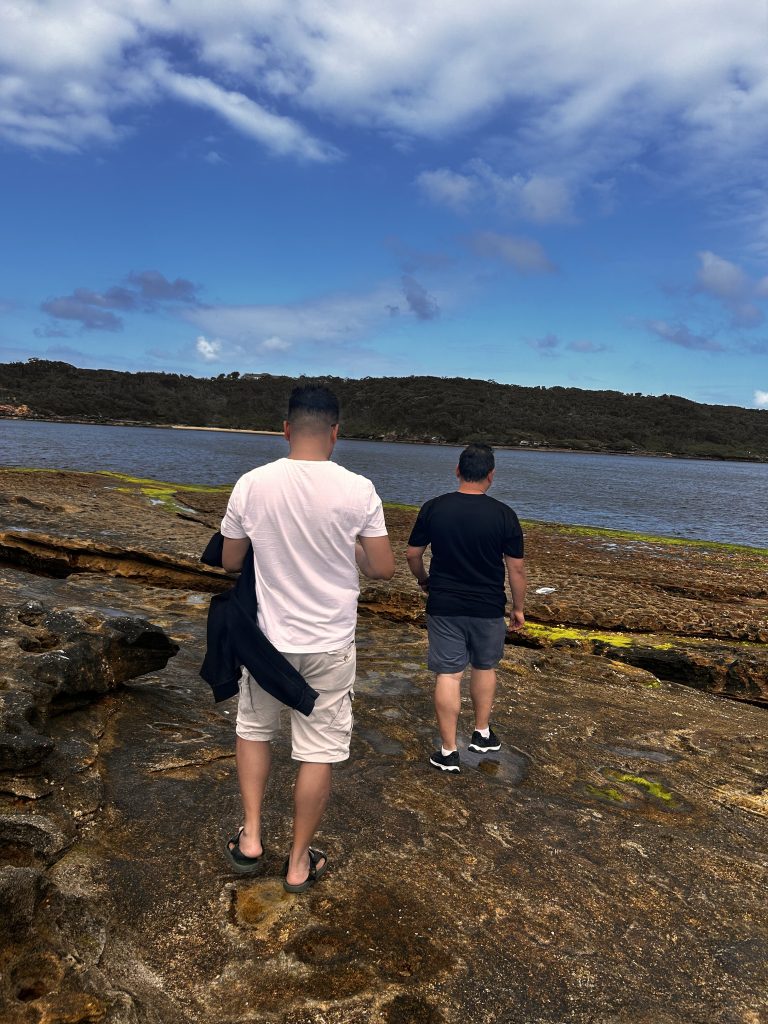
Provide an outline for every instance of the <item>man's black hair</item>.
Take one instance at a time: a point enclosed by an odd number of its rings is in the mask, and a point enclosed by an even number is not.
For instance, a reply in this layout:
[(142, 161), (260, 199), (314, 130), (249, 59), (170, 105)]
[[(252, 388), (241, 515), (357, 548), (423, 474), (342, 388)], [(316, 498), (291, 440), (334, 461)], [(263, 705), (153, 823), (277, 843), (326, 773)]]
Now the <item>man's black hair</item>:
[(318, 385), (296, 386), (291, 393), (288, 405), (287, 420), (294, 425), (298, 420), (308, 424), (313, 421), (318, 425), (333, 426), (339, 422), (339, 403), (335, 394), (326, 387)]
[(469, 445), (460, 455), (458, 466), (461, 478), (467, 482), (478, 482), (484, 480), (495, 467), (495, 461), (493, 452), (490, 446), (478, 443)]

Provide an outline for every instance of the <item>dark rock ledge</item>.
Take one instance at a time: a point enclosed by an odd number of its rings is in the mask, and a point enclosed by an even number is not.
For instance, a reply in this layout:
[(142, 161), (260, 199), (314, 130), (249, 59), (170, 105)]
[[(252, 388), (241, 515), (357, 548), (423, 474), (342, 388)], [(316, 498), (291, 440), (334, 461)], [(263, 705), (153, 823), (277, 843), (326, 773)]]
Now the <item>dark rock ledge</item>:
[[(0, 474), (3, 534), (46, 536), (50, 552), (110, 548), (108, 563), (68, 562), (68, 571), (46, 574), (45, 557), (31, 564), (7, 552), (0, 573), (0, 703), (5, 744), (0, 782), (0, 1018), (6, 1024), (235, 1024), (449, 1024), (761, 1024), (768, 1016), (768, 922), (764, 911), (768, 863), (768, 748), (763, 709), (676, 684), (629, 661), (633, 644), (657, 652), (707, 647), (714, 658), (763, 659), (767, 562), (760, 553), (627, 541), (540, 526), (528, 527), (532, 588), (531, 631), (503, 662), (495, 724), (505, 743), (499, 755), (482, 761), (466, 754), (462, 776), (446, 780), (424, 764), (435, 737), (419, 597), (403, 570), (391, 587), (365, 586), (360, 624), (355, 734), (351, 760), (336, 772), (334, 800), (321, 836), (332, 862), (326, 880), (306, 897), (286, 897), (277, 877), (289, 839), (291, 762), (285, 739), (277, 744), (264, 836), (270, 853), (264, 878), (231, 878), (219, 851), (239, 819), (231, 705), (215, 707), (198, 676), (208, 595), (204, 574), (163, 586), (161, 564), (185, 574), (220, 516), (222, 496), (184, 491), (182, 519), (171, 504), (151, 506), (139, 486), (115, 496), (114, 479), (76, 474)], [(411, 515), (393, 510), (388, 518), (401, 550)], [(158, 566), (152, 577), (118, 567)]]

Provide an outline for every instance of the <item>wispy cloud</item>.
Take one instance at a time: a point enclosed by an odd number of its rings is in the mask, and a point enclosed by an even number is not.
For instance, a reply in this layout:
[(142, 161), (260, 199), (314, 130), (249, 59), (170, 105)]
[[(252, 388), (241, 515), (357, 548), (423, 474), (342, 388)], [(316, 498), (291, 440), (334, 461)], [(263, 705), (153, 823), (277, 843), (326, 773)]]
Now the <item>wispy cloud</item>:
[(542, 337), (529, 342), (529, 347), (539, 352), (540, 354), (550, 358), (560, 356), (561, 340), (555, 335), (550, 333)]
[(274, 114), (240, 91), (226, 89), (205, 77), (185, 75), (172, 71), (162, 62), (153, 62), (152, 72), (157, 81), (179, 100), (212, 110), (237, 130), (264, 144), (266, 148), (281, 156), (290, 155), (312, 161), (326, 162), (338, 159), (342, 155), (338, 149), (315, 138), (292, 118)]
[[(308, 118), (412, 137), (443, 138), (507, 114), (503, 137), (514, 142), (520, 163), (502, 176), (533, 220), (550, 221), (569, 215), (571, 181), (558, 181), (564, 160), (592, 171), (644, 160), (650, 139), (673, 160), (685, 159), (714, 182), (722, 168), (743, 167), (761, 155), (768, 102), (764, 10), (755, 0), (731, 0), (726, 31), (718, 0), (646, 0), (640, 19), (634, 5), (584, 2), (575, 21), (561, 0), (544, 0), (539, 4), (483, 0), (467, 5), (300, 1), (299, 6), (221, 0), (215, 5), (148, 0), (125, 6), (80, 0), (51, 4), (6, 0), (0, 51), (0, 135), (20, 146), (68, 150), (117, 141), (140, 109), (169, 98), (210, 110), (236, 130), (276, 153), (311, 160), (332, 160), (338, 151), (304, 126)], [(467, 188), (450, 168), (437, 168), (424, 181), (452, 202), (463, 201)]]
[[(51, 298), (41, 303), (41, 310), (57, 320), (76, 321), (84, 330), (119, 331), (123, 329), (123, 319), (111, 311), (127, 312), (139, 310), (150, 311), (165, 303), (193, 304), (197, 302), (197, 287), (191, 282), (181, 278), (171, 281), (155, 269), (138, 272), (131, 272), (126, 280), (133, 288), (120, 285), (111, 286), (102, 293), (88, 288), (76, 288), (70, 295)], [(59, 336), (57, 325), (50, 325), (35, 332), (38, 336), (51, 337)]]
[(402, 276), (403, 293), (408, 307), (419, 320), (432, 320), (439, 316), (440, 310), (438, 303), (414, 277), (406, 274)]
[(754, 404), (759, 408), (768, 408), (768, 391), (762, 390), (755, 390), (754, 395)]
[(529, 346), (543, 355), (549, 357), (560, 356), (564, 350), (582, 355), (598, 354), (607, 350), (607, 346), (587, 340), (577, 340), (564, 344), (557, 335), (550, 333), (542, 337), (529, 342)]
[(451, 207), (459, 212), (464, 212), (472, 205), (483, 201), (490, 202), (497, 208), (513, 216), (542, 224), (574, 222), (572, 206), (573, 198), (571, 188), (564, 178), (555, 176), (513, 174), (507, 175), (500, 173), (484, 160), (472, 159), (459, 172), (444, 168), (421, 172), (415, 181), (423, 193), (435, 203)]
[[(101, 301), (94, 303), (78, 296), (78, 292), (85, 291), (79, 288), (73, 295), (49, 299), (41, 304), (41, 310), (57, 320), (69, 320), (78, 322), (84, 330), (97, 330), (114, 332), (122, 330), (123, 326), (122, 319), (103, 306)], [(96, 298), (103, 299), (102, 295)]]
[(557, 269), (549, 259), (540, 243), (531, 239), (504, 235), (489, 231), (475, 233), (470, 240), (470, 245), (477, 254), (485, 257), (499, 259), (512, 266), (521, 273), (549, 273)]
[(684, 324), (673, 325), (663, 320), (652, 320), (646, 325), (651, 332), (663, 341), (669, 344), (691, 350), (711, 352), (724, 352), (727, 348), (714, 338), (694, 333)]
[(203, 331), (205, 336), (215, 335), (226, 349), (237, 345), (242, 353), (263, 353), (283, 351), (299, 346), (326, 347), (356, 345), (398, 314), (409, 315), (420, 321), (428, 321), (438, 317), (440, 310), (439, 297), (432, 296), (421, 283), (411, 276), (404, 274), (399, 285), (385, 284), (367, 292), (355, 294), (333, 294), (286, 305), (196, 306), (183, 310), (183, 317)]
[(188, 280), (180, 278), (170, 281), (162, 274), (154, 270), (147, 270), (139, 272), (131, 272), (127, 279), (139, 292), (142, 299), (148, 302), (165, 302), (196, 303), (198, 287)]
[(478, 181), (468, 175), (459, 173), (445, 168), (439, 168), (434, 170), (421, 172), (416, 179), (416, 184), (425, 195), (434, 202), (451, 207), (459, 211), (465, 210), (473, 200), (481, 195)]
[(766, 317), (762, 310), (755, 302), (765, 300), (768, 293), (766, 286), (766, 279), (754, 280), (738, 265), (709, 251), (702, 251), (697, 254), (700, 263), (695, 286), (697, 290), (721, 302), (730, 313), (732, 327), (751, 328), (761, 325)]

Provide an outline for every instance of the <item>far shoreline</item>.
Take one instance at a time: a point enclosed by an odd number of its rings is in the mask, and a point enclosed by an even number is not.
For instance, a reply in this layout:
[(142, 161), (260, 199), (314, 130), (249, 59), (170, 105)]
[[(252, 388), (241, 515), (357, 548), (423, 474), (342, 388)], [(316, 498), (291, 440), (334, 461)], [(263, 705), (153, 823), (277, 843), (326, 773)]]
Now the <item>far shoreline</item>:
[[(539, 446), (529, 443), (513, 445), (490, 442), (485, 442), (496, 450), (562, 454), (613, 456), (636, 458), (654, 458), (689, 461), (746, 463), (755, 465), (768, 464), (768, 458), (748, 456), (735, 456), (699, 455), (653, 451), (624, 451), (605, 449), (555, 447), (547, 445)], [(28, 416), (0, 416), (0, 421), (53, 423), (88, 426), (121, 427), (160, 430), (178, 430), (246, 434), (282, 437), (284, 432), (263, 429), (152, 423), (139, 421), (98, 421), (76, 418), (47, 418)], [(347, 436), (342, 431), (340, 441), (354, 441), (440, 447), (461, 448), (470, 442), (383, 437)]]

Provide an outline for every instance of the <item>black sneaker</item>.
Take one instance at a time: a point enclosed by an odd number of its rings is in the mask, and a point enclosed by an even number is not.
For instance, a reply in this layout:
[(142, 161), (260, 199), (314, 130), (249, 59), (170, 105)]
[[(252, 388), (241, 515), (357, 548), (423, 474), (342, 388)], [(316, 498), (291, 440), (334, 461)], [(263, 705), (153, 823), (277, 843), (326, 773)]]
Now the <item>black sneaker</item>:
[(430, 760), (431, 765), (443, 771), (456, 772), (460, 772), (460, 762), (458, 750), (454, 751), (447, 755), (443, 755), (441, 750), (439, 749), (431, 755)]
[(483, 737), (479, 731), (475, 730), (467, 749), (481, 753), (485, 753), (499, 750), (501, 745), (499, 739), (494, 733), (490, 728), (488, 738)]

